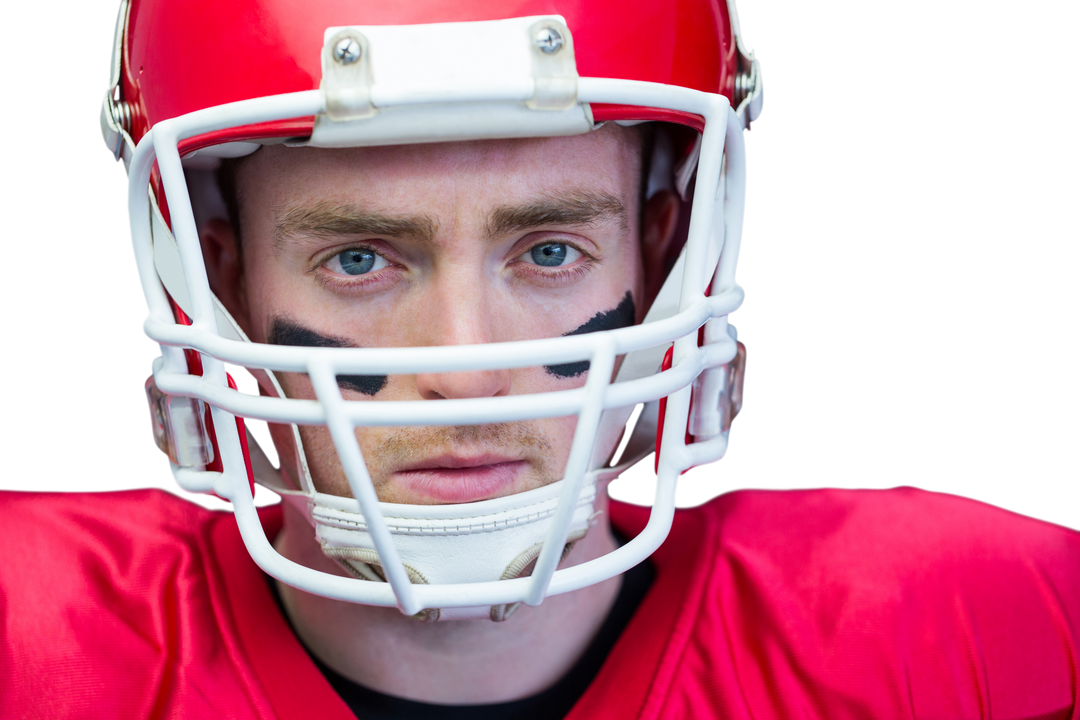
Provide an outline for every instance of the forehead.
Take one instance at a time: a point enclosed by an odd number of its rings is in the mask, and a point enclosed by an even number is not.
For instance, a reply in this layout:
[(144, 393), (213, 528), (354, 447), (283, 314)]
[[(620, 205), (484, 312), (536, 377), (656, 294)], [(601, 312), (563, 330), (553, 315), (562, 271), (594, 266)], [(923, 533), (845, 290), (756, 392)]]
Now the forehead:
[(578, 188), (603, 191), (623, 196), (635, 196), (640, 173), (642, 144), (639, 131), (608, 124), (585, 135), (567, 137), (510, 139), (363, 148), (328, 149), (267, 146), (243, 163), (239, 170), (245, 203), (259, 198), (279, 208), (325, 201), (332, 197), (364, 198), (383, 207), (407, 206), (418, 198), (480, 201), (496, 194), (504, 198)]

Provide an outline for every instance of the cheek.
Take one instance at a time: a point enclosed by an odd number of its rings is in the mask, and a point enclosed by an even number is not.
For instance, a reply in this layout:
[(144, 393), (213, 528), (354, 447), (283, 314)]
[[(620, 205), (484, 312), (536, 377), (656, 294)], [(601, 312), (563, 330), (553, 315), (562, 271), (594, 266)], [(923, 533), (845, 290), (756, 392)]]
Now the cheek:
[(551, 418), (537, 422), (544, 430), (546, 435), (551, 439), (552, 452), (553, 456), (550, 460), (552, 467), (556, 472), (557, 477), (561, 478), (564, 473), (566, 464), (572, 447), (574, 434), (577, 424), (577, 416), (570, 416), (558, 418)]
[(285, 373), (279, 372), (276, 376), (287, 398), (310, 400), (316, 399), (314, 389), (308, 377), (298, 373)]
[[(561, 476), (572, 445), (574, 432), (577, 426), (577, 415), (559, 417), (543, 418), (523, 421), (531, 425), (535, 425), (549, 441), (552, 455), (548, 459), (551, 469)], [(561, 378), (551, 374), (541, 367), (512, 370), (512, 395), (523, 395), (570, 390), (583, 387), (589, 374), (585, 373), (575, 377)], [(528, 398), (521, 401), (528, 404)]]
[(249, 258), (253, 253), (247, 253), (244, 259), (245, 271), (245, 282), (251, 326), (249, 330), (252, 341), (267, 343), (267, 335), (271, 321), (284, 310), (288, 310), (289, 315), (295, 314), (291, 311), (304, 299), (297, 297), (291, 283), (282, 282), (271, 263), (264, 261), (254, 262)]
[(328, 429), (321, 426), (301, 426), (299, 430), (304, 449), (305, 457), (313, 483), (318, 492), (341, 496), (351, 496), (351, 491)]

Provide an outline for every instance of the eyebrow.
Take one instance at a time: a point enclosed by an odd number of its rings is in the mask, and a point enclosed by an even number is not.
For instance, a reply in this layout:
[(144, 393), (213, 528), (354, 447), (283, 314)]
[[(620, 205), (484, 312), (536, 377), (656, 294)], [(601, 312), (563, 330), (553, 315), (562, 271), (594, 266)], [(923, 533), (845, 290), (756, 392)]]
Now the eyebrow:
[[(313, 206), (290, 209), (277, 220), (272, 237), (274, 249), (280, 251), (286, 242), (297, 237), (331, 238), (352, 235), (371, 235), (389, 237), (412, 237), (422, 242), (432, 243), (440, 225), (435, 218), (425, 215), (398, 217), (367, 211), (339, 203), (324, 202)], [(579, 189), (546, 196), (534, 202), (497, 207), (489, 213), (485, 226), (486, 237), (496, 237), (546, 226), (591, 226), (614, 219), (625, 232), (629, 229), (629, 216), (625, 206), (617, 196), (606, 192)]]
[(377, 235), (387, 237), (414, 237), (424, 242), (431, 242), (435, 237), (438, 227), (437, 219), (423, 215), (396, 217), (357, 209), (346, 205), (333, 203), (320, 203), (311, 207), (296, 208), (286, 212), (278, 219), (273, 232), (273, 245), (278, 251), (290, 239), (300, 236), (327, 238), (351, 235)]
[(583, 190), (571, 190), (563, 193), (548, 195), (538, 201), (516, 206), (505, 206), (497, 208), (490, 213), (487, 221), (486, 232), (489, 237), (496, 237), (544, 226), (592, 226), (602, 222), (616, 220), (624, 231), (629, 230), (629, 218), (626, 208), (618, 197), (606, 192)]

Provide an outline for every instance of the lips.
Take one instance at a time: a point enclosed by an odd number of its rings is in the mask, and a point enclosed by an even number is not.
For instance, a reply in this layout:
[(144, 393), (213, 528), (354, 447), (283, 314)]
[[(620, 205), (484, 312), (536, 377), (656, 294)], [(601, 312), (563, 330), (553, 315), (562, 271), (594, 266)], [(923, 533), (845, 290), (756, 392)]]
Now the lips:
[(405, 467), (395, 472), (395, 478), (401, 486), (412, 494), (437, 503), (467, 503), (491, 498), (513, 485), (528, 464), (523, 460), (492, 454), (471, 456), (445, 455), (428, 459)]

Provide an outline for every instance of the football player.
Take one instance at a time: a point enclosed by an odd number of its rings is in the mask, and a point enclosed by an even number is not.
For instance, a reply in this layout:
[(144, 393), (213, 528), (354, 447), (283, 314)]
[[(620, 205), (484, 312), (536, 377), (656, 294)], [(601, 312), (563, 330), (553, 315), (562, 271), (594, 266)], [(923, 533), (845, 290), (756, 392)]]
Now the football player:
[[(621, 718), (646, 717), (1068, 717), (1075, 711), (1080, 537), (968, 501), (913, 491), (740, 493), (676, 514), (673, 496), (681, 471), (720, 459), (741, 402), (745, 352), (727, 318), (743, 301), (735, 280), (744, 193), (743, 133), (761, 110), (762, 80), (730, 2), (416, 2), (127, 0), (121, 6), (101, 127), (109, 148), (128, 170), (134, 252), (150, 312), (144, 329), (163, 349), (146, 387), (155, 437), (181, 487), (229, 499), (236, 513), (211, 513), (159, 493), (7, 499), (4, 542), (33, 538), (7, 562), (4, 697), (14, 716)], [(658, 491), (651, 509), (609, 501), (607, 483), (654, 451)], [(280, 493), (281, 505), (256, 511), (254, 482)], [(254, 375), (259, 395), (237, 391), (229, 365)], [(249, 432), (254, 422), (268, 422), (273, 453)]]

